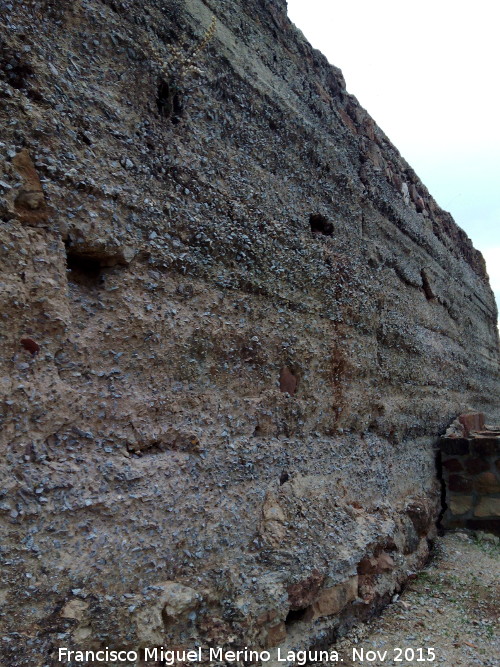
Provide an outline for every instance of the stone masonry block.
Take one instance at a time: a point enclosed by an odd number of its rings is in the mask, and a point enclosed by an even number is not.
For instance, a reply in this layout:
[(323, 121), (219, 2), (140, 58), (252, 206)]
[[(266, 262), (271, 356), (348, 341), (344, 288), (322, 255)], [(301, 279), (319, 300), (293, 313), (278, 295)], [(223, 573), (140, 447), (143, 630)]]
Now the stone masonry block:
[(441, 450), (444, 454), (453, 455), (465, 455), (469, 453), (469, 441), (465, 438), (441, 438), (440, 442), (440, 446)]
[(464, 431), (464, 435), (468, 436), (471, 431), (482, 431), (485, 427), (485, 415), (482, 413), (467, 413), (459, 416), (458, 420), (462, 426)]
[(493, 456), (496, 454), (500, 453), (500, 437), (476, 437), (472, 442), (471, 452), (479, 456)]
[(328, 616), (339, 613), (348, 603), (357, 597), (358, 585), (358, 576), (355, 576), (338, 585), (331, 588), (323, 589), (315, 602), (311, 608), (311, 620), (324, 616)]
[(500, 517), (500, 498), (482, 498), (475, 509), (474, 514), (477, 517)]
[(487, 460), (477, 457), (473, 458), (468, 458), (465, 462), (465, 469), (471, 474), (475, 475), (481, 472), (488, 470), (489, 466)]
[(444, 468), (450, 472), (459, 472), (463, 470), (463, 465), (460, 459), (456, 458), (449, 458), (442, 461), (443, 468)]
[(474, 480), (474, 487), (478, 493), (486, 495), (490, 495), (500, 493), (500, 481), (494, 473), (490, 472), (485, 472), (480, 475)]
[(467, 513), (472, 509), (473, 501), (473, 496), (452, 496), (448, 501), (448, 505), (450, 512), (454, 515), (462, 515)]
[(450, 475), (448, 482), (448, 489), (453, 492), (464, 493), (471, 492), (473, 489), (473, 484), (472, 480), (457, 474), (452, 474), (454, 475)]

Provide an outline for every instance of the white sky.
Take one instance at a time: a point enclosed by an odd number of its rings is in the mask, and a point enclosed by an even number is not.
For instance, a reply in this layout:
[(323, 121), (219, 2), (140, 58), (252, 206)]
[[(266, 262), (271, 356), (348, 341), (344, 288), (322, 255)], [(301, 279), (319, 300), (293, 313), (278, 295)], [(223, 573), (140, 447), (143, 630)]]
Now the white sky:
[(331, 63), (342, 69), (349, 91), (371, 115), (414, 169), (441, 207), (451, 212), (458, 225), (462, 227), (485, 257), (492, 286), (500, 305), (500, 0), (412, 0), (288, 0), (288, 16), (302, 31), (313, 46), (321, 50)]

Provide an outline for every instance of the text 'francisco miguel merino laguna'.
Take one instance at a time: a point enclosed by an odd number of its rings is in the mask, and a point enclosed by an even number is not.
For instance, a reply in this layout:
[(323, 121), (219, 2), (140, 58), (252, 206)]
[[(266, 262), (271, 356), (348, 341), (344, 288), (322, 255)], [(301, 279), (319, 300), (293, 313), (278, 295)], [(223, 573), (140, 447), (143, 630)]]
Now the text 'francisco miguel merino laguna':
[(150, 660), (159, 662), (165, 667), (171, 667), (177, 663), (231, 663), (242, 662), (246, 663), (267, 662), (273, 659), (280, 662), (293, 663), (301, 667), (310, 662), (337, 662), (341, 660), (337, 651), (332, 650), (314, 651), (283, 651), (278, 648), (273, 656), (267, 650), (259, 651), (246, 648), (232, 651), (219, 648), (198, 648), (190, 650), (172, 650), (160, 647), (142, 649), (140, 656), (138, 651), (130, 650), (113, 650), (108, 648), (94, 651), (88, 650), (72, 650), (65, 648), (58, 648), (58, 662), (68, 662), (72, 661), (81, 662), (128, 662), (138, 661), (141, 656), (143, 660)]

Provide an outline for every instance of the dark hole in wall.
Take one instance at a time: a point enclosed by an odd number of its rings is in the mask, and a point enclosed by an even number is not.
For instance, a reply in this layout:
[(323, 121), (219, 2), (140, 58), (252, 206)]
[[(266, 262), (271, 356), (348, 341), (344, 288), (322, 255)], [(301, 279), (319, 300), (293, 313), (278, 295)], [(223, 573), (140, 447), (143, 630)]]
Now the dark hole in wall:
[(67, 254), (66, 258), (68, 274), (68, 281), (75, 284), (87, 287), (98, 287), (102, 282), (102, 267), (100, 261), (92, 256), (77, 252), (67, 249)]
[(327, 217), (321, 214), (311, 214), (309, 220), (312, 233), (317, 234), (321, 234), (327, 236), (331, 236), (333, 233), (333, 224), (329, 222)]
[(428, 300), (431, 300), (435, 298), (435, 295), (432, 289), (427, 273), (424, 268), (421, 271), (422, 285), (425, 295)]
[(298, 387), (298, 379), (296, 375), (287, 367), (285, 366), (281, 368), (279, 383), (280, 381), (280, 391), (284, 393), (286, 392), (291, 396), (295, 395)]
[(112, 0), (108, 0), (110, 1), (105, 2), (114, 12), (119, 14), (120, 12), (119, 8), (117, 5), (117, 3)]
[(295, 610), (292, 609), (289, 611), (285, 620), (285, 625), (289, 626), (307, 619), (306, 618), (306, 615), (309, 609), (309, 606), (304, 608)]
[(171, 110), (171, 106), (170, 87), (167, 81), (161, 81), (158, 87), (157, 96), (157, 105), (160, 115), (166, 118), (170, 117)]
[(168, 614), (166, 610), (164, 608), (161, 613), (164, 626), (166, 628), (170, 627), (174, 622), (175, 624), (175, 618)]
[(176, 124), (180, 121), (183, 109), (180, 93), (172, 82), (162, 80), (159, 84), (157, 94), (157, 105), (160, 115), (165, 118), (170, 119), (172, 123)]
[(21, 90), (25, 88), (28, 82), (28, 79), (33, 75), (33, 71), (30, 66), (25, 64), (15, 63), (7, 73), (7, 80), (10, 85), (16, 89)]
[(34, 75), (34, 69), (30, 63), (23, 59), (24, 54), (19, 54), (12, 50), (3, 43), (0, 46), (0, 76), (11, 86), (19, 90), (23, 90), (28, 85), (29, 81)]
[(79, 140), (89, 146), (93, 145), (92, 144), (92, 141), (88, 134), (84, 133), (86, 132), (79, 131), (77, 134)]

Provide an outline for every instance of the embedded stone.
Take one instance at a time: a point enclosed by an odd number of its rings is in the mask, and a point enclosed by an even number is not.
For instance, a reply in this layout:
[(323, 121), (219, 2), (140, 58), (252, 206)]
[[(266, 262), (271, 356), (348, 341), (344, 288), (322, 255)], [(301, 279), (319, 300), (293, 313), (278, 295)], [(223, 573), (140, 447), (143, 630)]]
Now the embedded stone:
[(25, 337), (20, 340), (22, 347), (33, 355), (37, 354), (40, 350), (40, 346), (36, 341), (29, 337)]
[(286, 521), (286, 516), (275, 495), (271, 491), (267, 491), (265, 499), (262, 508), (262, 515), (260, 525), (260, 530), (261, 534), (266, 540), (270, 544), (274, 546), (278, 546), (284, 538), (286, 531), (285, 523)]
[(475, 475), (481, 472), (488, 470), (489, 466), (487, 460), (477, 457), (473, 458), (468, 458), (464, 464), (466, 469), (468, 473)]
[(485, 494), (495, 494), (500, 493), (500, 481), (494, 473), (490, 472), (484, 472), (477, 477), (474, 481), (474, 487), (478, 493)]
[(324, 580), (324, 575), (315, 569), (310, 576), (303, 580), (289, 586), (287, 590), (290, 607), (290, 609), (295, 610), (302, 609), (310, 605), (315, 599)]
[(70, 619), (74, 619), (80, 621), (83, 617), (85, 613), (89, 606), (88, 602), (80, 599), (75, 599), (68, 602), (62, 609), (60, 613), (61, 617)]
[(48, 219), (48, 210), (45, 201), (45, 197), (39, 176), (27, 149), (23, 149), (16, 154), (12, 160), (13, 165), (22, 180), (22, 184), (17, 192), (14, 203), (16, 213), (21, 222), (32, 224), (45, 223)]
[(290, 394), (292, 396), (296, 393), (298, 382), (296, 376), (286, 367), (282, 367), (280, 375), (280, 391), (286, 393)]
[(281, 622), (269, 628), (267, 633), (266, 646), (269, 648), (276, 646), (280, 644), (285, 640), (287, 635), (285, 623)]
[(278, 614), (277, 610), (267, 610), (260, 614), (256, 619), (256, 625), (259, 626), (267, 625), (277, 618)]
[(473, 496), (456, 496), (452, 495), (447, 501), (448, 506), (450, 511), (453, 515), (460, 515), (465, 514), (471, 510), (473, 505)]
[(381, 553), (377, 559), (377, 568), (379, 573), (387, 572), (393, 570), (395, 567), (395, 563), (393, 558), (389, 554), (385, 553)]
[(364, 558), (359, 564), (357, 570), (359, 575), (378, 574), (392, 570), (395, 566), (394, 559), (388, 554), (383, 552), (376, 557)]
[(310, 614), (311, 620), (320, 617), (333, 615), (339, 613), (346, 605), (357, 597), (358, 587), (358, 577), (357, 575), (344, 582), (333, 587), (322, 590), (311, 608)]
[(140, 604), (135, 616), (137, 635), (142, 645), (153, 645), (164, 641), (165, 631), (177, 622), (185, 620), (188, 613), (196, 609), (202, 601), (202, 596), (193, 589), (173, 581), (168, 581), (158, 585), (156, 595), (152, 594), (143, 599), (139, 598)]
[(463, 428), (464, 434), (467, 437), (472, 431), (476, 431), (476, 432), (484, 430), (485, 426), (485, 414), (477, 412), (472, 413), (466, 413), (459, 416), (458, 419)]
[(374, 600), (376, 596), (376, 592), (375, 579), (374, 575), (358, 575), (358, 596), (362, 599), (365, 604), (369, 604)]
[(428, 533), (431, 517), (431, 510), (428, 501), (422, 497), (409, 502), (406, 506), (406, 512), (410, 518), (417, 532), (420, 537)]
[(474, 515), (477, 517), (500, 517), (500, 498), (496, 498), (484, 497), (479, 502), (474, 511)]
[(449, 476), (448, 482), (448, 486), (449, 490), (455, 492), (464, 493), (471, 492), (473, 488), (472, 480), (457, 474), (454, 474)]
[(195, 608), (201, 602), (201, 597), (198, 592), (191, 588), (176, 582), (170, 581), (162, 584), (161, 587), (163, 591), (160, 597), (160, 601), (163, 605), (163, 610), (166, 615), (174, 619)]
[(463, 466), (461, 461), (456, 458), (452, 458), (450, 459), (443, 460), (442, 464), (443, 468), (444, 468), (450, 472), (458, 472), (463, 470)]

